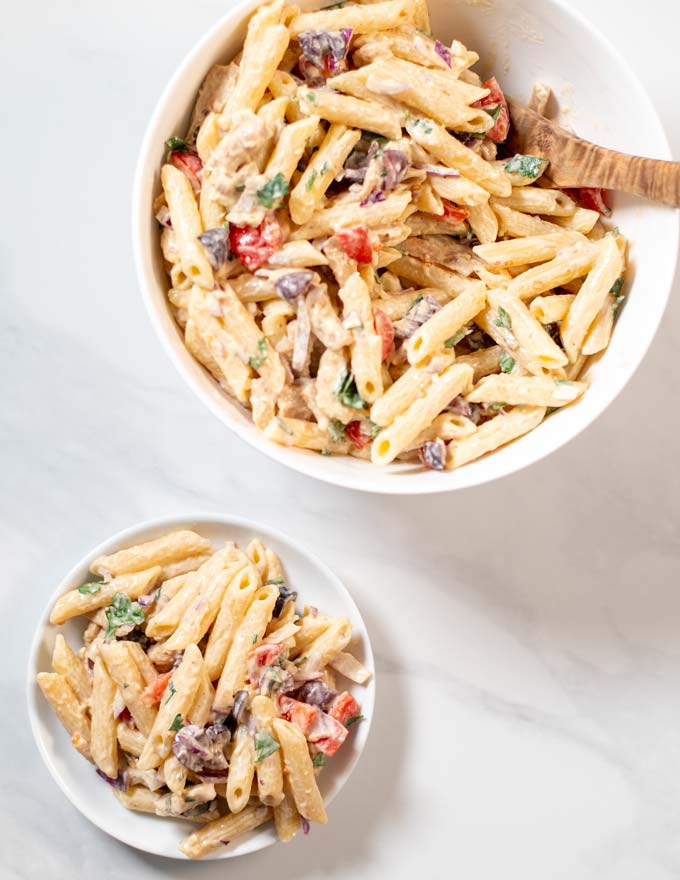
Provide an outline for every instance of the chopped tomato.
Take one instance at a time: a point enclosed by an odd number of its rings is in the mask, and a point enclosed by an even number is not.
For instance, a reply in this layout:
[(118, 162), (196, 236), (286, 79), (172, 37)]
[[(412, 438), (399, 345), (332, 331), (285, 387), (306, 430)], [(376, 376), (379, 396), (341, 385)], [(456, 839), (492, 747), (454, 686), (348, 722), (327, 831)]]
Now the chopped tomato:
[(578, 202), (583, 207), (590, 210), (594, 210), (603, 215), (607, 216), (611, 215), (611, 209), (606, 203), (604, 197), (606, 190), (599, 188), (582, 187), (580, 188), (564, 190), (567, 194)]
[(446, 222), (457, 225), (463, 222), (467, 219), (468, 215), (467, 209), (455, 205), (446, 199), (442, 199), (442, 203), (444, 208), (444, 213), (441, 218)]
[(191, 152), (176, 150), (170, 154), (170, 163), (187, 176), (195, 192), (200, 191), (202, 184), (202, 174), (203, 164), (198, 154)]
[(249, 682), (256, 687), (259, 687), (263, 671), (265, 667), (275, 665), (283, 650), (283, 645), (280, 643), (269, 644), (261, 645), (249, 653), (247, 666)]
[(346, 738), (348, 734), (347, 728), (335, 718), (330, 715), (323, 712), (318, 712), (317, 716), (307, 736), (309, 742), (314, 744), (323, 754), (329, 757), (335, 754)]
[(336, 231), (335, 235), (341, 248), (350, 258), (355, 260), (360, 263), (370, 263), (372, 259), (372, 248), (367, 227), (363, 224), (352, 227), (347, 227)]
[[(486, 137), (497, 143), (502, 143), (507, 139), (510, 127), (510, 118), (508, 106), (504, 95), (495, 77), (492, 77), (482, 84), (482, 88), (489, 89), (490, 94), (473, 104), (474, 107), (482, 108), (495, 115), (494, 125), (486, 133)], [(500, 108), (496, 113), (496, 108)]]
[(282, 244), (283, 236), (280, 225), (273, 219), (267, 217), (258, 227), (248, 226), (241, 227), (230, 225), (229, 232), (230, 249), (243, 263), (249, 271), (254, 271), (262, 266)]
[(350, 717), (360, 715), (360, 706), (354, 698), (349, 692), (346, 691), (339, 694), (332, 704), (329, 714), (344, 725)]
[(151, 706), (160, 702), (165, 691), (169, 681), (173, 673), (173, 669), (167, 672), (157, 675), (155, 679), (149, 683), (142, 693), (141, 699), (146, 705)]
[(374, 322), (375, 332), (382, 337), (382, 360), (384, 361), (392, 354), (394, 347), (394, 329), (391, 321), (383, 311), (376, 307), (372, 308)]
[(370, 432), (365, 422), (361, 420), (353, 420), (345, 426), (345, 434), (348, 440), (358, 449), (364, 448), (372, 439)]
[(279, 699), (279, 709), (283, 717), (291, 723), (297, 726), (303, 733), (307, 737), (314, 723), (317, 713), (316, 708), (312, 706), (282, 695)]

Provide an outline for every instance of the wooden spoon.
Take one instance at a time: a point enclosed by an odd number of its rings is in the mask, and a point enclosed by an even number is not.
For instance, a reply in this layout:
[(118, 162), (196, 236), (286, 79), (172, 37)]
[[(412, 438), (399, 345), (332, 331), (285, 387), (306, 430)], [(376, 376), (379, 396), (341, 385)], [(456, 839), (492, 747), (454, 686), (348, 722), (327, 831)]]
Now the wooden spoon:
[(559, 127), (532, 110), (508, 98), (508, 103), (515, 134), (515, 145), (518, 152), (550, 159), (549, 177), (560, 187), (595, 187), (626, 192), (680, 208), (680, 163), (632, 156), (602, 147), (582, 139)]

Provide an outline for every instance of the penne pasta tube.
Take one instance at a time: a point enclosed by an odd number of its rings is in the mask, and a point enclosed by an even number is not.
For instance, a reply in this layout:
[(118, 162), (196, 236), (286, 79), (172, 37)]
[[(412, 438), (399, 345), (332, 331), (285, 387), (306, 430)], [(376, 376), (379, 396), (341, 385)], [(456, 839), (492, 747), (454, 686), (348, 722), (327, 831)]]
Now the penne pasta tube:
[(226, 589), (214, 624), (211, 631), (205, 651), (205, 663), (210, 680), (214, 681), (220, 676), (235, 634), (244, 617), (257, 589), (261, 586), (260, 576), (254, 565), (247, 564), (234, 577)]
[(232, 705), (235, 692), (242, 687), (246, 676), (248, 655), (256, 644), (262, 640), (279, 594), (278, 588), (273, 585), (259, 587), (255, 593), (252, 601), (242, 621), (234, 633), (231, 645), (216, 689), (215, 702), (215, 709), (222, 712), (228, 711)]
[(151, 732), (157, 714), (156, 710), (141, 698), (146, 688), (146, 683), (128, 647), (128, 643), (123, 641), (113, 641), (111, 642), (102, 642), (99, 647), (100, 654), (106, 666), (107, 671), (117, 686), (122, 698), (136, 725), (146, 736)]
[(137, 757), (141, 754), (147, 737), (139, 730), (130, 727), (124, 722), (118, 721), (116, 725), (116, 735), (121, 750), (130, 755)]
[(529, 308), (531, 313), (540, 323), (545, 324), (562, 321), (565, 317), (575, 296), (571, 294), (554, 294), (545, 296), (538, 296), (532, 300)]
[(603, 237), (599, 245), (596, 261), (570, 307), (566, 317), (561, 326), (561, 338), (570, 362), (574, 362), (590, 328), (607, 299), (614, 284), (621, 275), (624, 267), (623, 258), (614, 235)]
[(258, 795), (262, 803), (269, 806), (277, 806), (284, 800), (282, 764), (279, 745), (273, 736), (273, 723), (277, 714), (272, 698), (262, 695), (257, 695), (251, 701), (251, 715), (256, 726), (255, 741), (255, 772), (257, 777)]
[(521, 299), (529, 299), (546, 291), (551, 290), (588, 273), (596, 261), (598, 253), (598, 245), (587, 244), (576, 245), (561, 251), (553, 260), (534, 267), (515, 277), (508, 285), (508, 292)]
[(172, 742), (176, 732), (184, 723), (186, 716), (192, 705), (204, 668), (203, 659), (200, 651), (196, 645), (188, 645), (185, 651), (181, 663), (174, 672), (171, 681), (173, 689), (168, 684), (169, 696), (162, 701), (137, 766), (140, 770), (156, 768), (170, 753)]
[(161, 568), (157, 566), (144, 571), (114, 577), (110, 581), (94, 582), (69, 591), (58, 598), (50, 614), (50, 624), (61, 624), (72, 617), (91, 614), (98, 609), (110, 605), (117, 592), (135, 600), (155, 587), (160, 577)]
[(561, 249), (577, 243), (585, 243), (585, 239), (580, 234), (568, 231), (520, 238), (486, 244), (480, 244), (473, 248), (473, 252), (487, 263), (493, 266), (503, 268), (547, 261), (555, 258)]
[(300, 33), (310, 30), (339, 30), (343, 28), (351, 28), (354, 34), (367, 33), (399, 27), (411, 21), (414, 13), (412, 4), (406, 0), (384, 0), (380, 2), (364, 5), (351, 5), (336, 9), (328, 9), (300, 14), (291, 21), (289, 28), (292, 36), (297, 37)]
[(407, 356), (410, 364), (416, 364), (446, 346), (453, 348), (455, 335), (483, 309), (486, 302), (486, 288), (483, 282), (472, 284), (456, 298), (447, 304), (421, 325), (409, 339), (407, 347)]
[(113, 704), (117, 686), (109, 675), (101, 657), (97, 657), (94, 664), (91, 709), (92, 720), (91, 725), (91, 752), (93, 761), (104, 774), (111, 779), (117, 778), (118, 772), (117, 723), (113, 714)]
[(322, 798), (317, 785), (312, 762), (305, 737), (300, 728), (278, 717), (273, 723), (276, 738), (280, 742), (285, 769), (297, 809), (302, 816), (311, 821), (326, 824), (327, 818)]
[(532, 430), (543, 420), (545, 413), (545, 407), (518, 406), (514, 408), (507, 414), (501, 414), (486, 422), (472, 435), (459, 441), (452, 441), (447, 448), (447, 459), (446, 468), (450, 470), (478, 458), (487, 453), (492, 451)]
[(509, 405), (519, 405), (560, 407), (572, 402), (584, 393), (587, 387), (586, 383), (546, 377), (524, 377), (507, 374), (499, 374), (483, 378), (475, 388), (466, 396), (468, 401), (486, 403), (503, 403)]
[(206, 289), (211, 289), (214, 283), (212, 269), (203, 248), (198, 240), (199, 235), (204, 231), (198, 207), (191, 184), (185, 174), (170, 164), (164, 164), (161, 170), (161, 181), (165, 195), (183, 271), (193, 284), (197, 284)]
[(513, 189), (511, 194), (504, 198), (497, 199), (497, 203), (515, 210), (532, 214), (562, 216), (568, 216), (573, 214), (576, 208), (574, 201), (562, 191), (525, 186)]
[(137, 572), (157, 566), (177, 562), (195, 554), (203, 554), (210, 550), (210, 542), (193, 531), (187, 530), (179, 530), (165, 535), (157, 539), (103, 556), (96, 558), (89, 568), (93, 573), (105, 578)]
[(227, 779), (226, 798), (230, 811), (234, 814), (241, 812), (247, 806), (250, 796), (255, 771), (253, 738), (247, 726), (240, 724), (234, 735), (233, 744), (229, 766), (229, 773)]
[(52, 666), (55, 671), (64, 676), (82, 704), (88, 705), (92, 694), (92, 686), (84, 664), (80, 657), (75, 655), (61, 633), (57, 633), (55, 640), (55, 644), (52, 657)]
[(184, 839), (180, 844), (180, 850), (190, 858), (198, 858), (228, 843), (239, 836), (255, 829), (272, 818), (272, 811), (270, 807), (260, 805), (247, 807), (239, 813), (226, 815), (207, 824)]
[(370, 125), (373, 131), (389, 139), (398, 139), (401, 135), (401, 126), (399, 118), (394, 112), (376, 103), (351, 96), (329, 91), (301, 86), (298, 91), (299, 106), (302, 113), (309, 116), (317, 116), (330, 122), (358, 129)]
[[(372, 406), (370, 416), (372, 421), (379, 426), (384, 427), (392, 423), (396, 418), (407, 410), (415, 401), (423, 396), (431, 385), (437, 373), (434, 367), (438, 367), (439, 356), (434, 364), (426, 359), (405, 371)], [(445, 356), (443, 366), (448, 367), (453, 362), (454, 354), (450, 350)]]
[(461, 364), (469, 364), (473, 369), (473, 382), (477, 382), (484, 376), (497, 372), (500, 368), (500, 359), (504, 350), (501, 345), (495, 345), (487, 348), (478, 350), (468, 355), (461, 355), (456, 357), (456, 363)]
[(90, 749), (91, 728), (84, 707), (79, 701), (75, 692), (65, 677), (57, 673), (48, 673), (42, 672), (37, 674), (37, 682), (43, 694), (51, 706), (57, 717), (70, 736), (73, 745), (87, 760), (92, 760)]
[(300, 828), (300, 818), (290, 786), (289, 782), (284, 778), (283, 792), (284, 796), (283, 800), (274, 809), (274, 821), (278, 839), (285, 843), (290, 841), (297, 833)]
[(332, 621), (327, 628), (320, 633), (306, 648), (305, 653), (307, 655), (306, 660), (298, 665), (302, 676), (322, 668), (329, 664), (333, 658), (347, 647), (351, 639), (352, 631), (350, 621), (346, 618), (340, 618)]
[(415, 400), (407, 410), (395, 418), (393, 422), (380, 433), (373, 444), (371, 452), (371, 460), (376, 464), (388, 464), (413, 441), (456, 396), (465, 392), (472, 382), (473, 369), (468, 365), (454, 363), (435, 376), (423, 396)]
[(491, 324), (504, 332), (514, 358), (515, 353), (522, 364), (532, 372), (529, 362), (523, 363), (520, 356), (524, 351), (543, 369), (556, 369), (563, 366), (567, 363), (566, 355), (540, 324), (522, 301), (508, 291), (498, 289), (488, 292), (488, 302), (490, 307), (489, 318)]
[(175, 562), (171, 562), (162, 566), (160, 579), (162, 588), (165, 590), (166, 582), (180, 576), (196, 570), (208, 560), (211, 554), (207, 552), (188, 556)]
[(363, 206), (358, 202), (337, 202), (315, 214), (309, 222), (300, 227), (290, 235), (293, 240), (310, 239), (332, 234), (340, 228), (363, 224), (369, 228), (382, 226), (398, 221), (406, 210), (412, 197), (409, 191), (396, 191), (389, 194), (384, 201)]
[(466, 177), (479, 185), (495, 196), (510, 196), (512, 192), (512, 185), (506, 172), (493, 166), (448, 133), (444, 127), (429, 119), (414, 119), (406, 122), (406, 129), (414, 140), (447, 166), (455, 169)]

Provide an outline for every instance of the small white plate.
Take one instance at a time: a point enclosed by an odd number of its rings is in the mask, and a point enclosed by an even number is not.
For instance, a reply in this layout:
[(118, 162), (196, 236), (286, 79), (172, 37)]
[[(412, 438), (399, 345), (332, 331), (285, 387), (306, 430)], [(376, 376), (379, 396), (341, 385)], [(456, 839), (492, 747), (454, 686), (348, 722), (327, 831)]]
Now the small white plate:
[[(38, 624), (29, 659), (27, 690), (29, 717), (35, 739), (46, 766), (64, 793), (79, 811), (102, 830), (124, 843), (147, 852), (173, 858), (185, 858), (178, 848), (180, 840), (197, 827), (189, 823), (128, 811), (116, 799), (107, 785), (96, 776), (94, 767), (79, 755), (36, 684), (36, 673), (51, 670), (50, 661), (56, 634), (61, 631), (74, 650), (82, 643), (83, 618), (74, 618), (60, 628), (49, 624), (49, 613), (57, 597), (87, 581), (91, 562), (99, 555), (157, 537), (176, 528), (193, 528), (216, 545), (230, 539), (243, 547), (253, 538), (259, 538), (280, 556), (288, 582), (298, 593), (297, 606), (314, 605), (324, 614), (349, 617), (353, 628), (352, 652), (373, 672), (374, 661), (368, 634), (360, 613), (346, 589), (334, 573), (304, 548), (272, 529), (234, 516), (200, 515), (172, 517), (145, 522), (120, 532), (87, 554), (65, 577), (52, 596)], [(374, 677), (364, 687), (341, 678), (342, 686), (354, 694), (366, 719), (355, 726), (342, 748), (329, 762), (319, 778), (319, 784), (326, 806), (334, 799), (351, 774), (365, 746), (373, 714), (375, 686)], [(273, 826), (269, 824), (205, 858), (211, 859), (228, 858), (257, 851), (278, 841)]]

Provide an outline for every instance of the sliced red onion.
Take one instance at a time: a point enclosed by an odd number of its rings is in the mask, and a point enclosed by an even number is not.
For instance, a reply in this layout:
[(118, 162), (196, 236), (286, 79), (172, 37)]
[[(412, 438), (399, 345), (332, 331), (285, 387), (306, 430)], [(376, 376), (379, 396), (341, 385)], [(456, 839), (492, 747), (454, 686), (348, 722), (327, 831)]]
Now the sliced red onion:
[(434, 45), (434, 49), (437, 54), (442, 58), (449, 68), (451, 67), (451, 52), (440, 40), (436, 39)]
[(226, 782), (228, 777), (228, 769), (222, 772), (216, 771), (200, 772), (195, 775), (204, 783), (214, 784), (218, 784)]
[(127, 771), (119, 771), (117, 778), (111, 778), (98, 768), (96, 768), (96, 774), (105, 781), (112, 787), (123, 792), (127, 791), (128, 787)]
[(275, 604), (273, 612), (273, 617), (279, 618), (286, 604), (290, 601), (294, 601), (297, 599), (298, 595), (297, 591), (292, 590), (285, 585), (279, 585), (279, 595)]
[(114, 696), (112, 707), (113, 718), (117, 720), (121, 715), (126, 708), (126, 705), (121, 694), (119, 690), (117, 690)]
[(297, 297), (297, 317), (292, 360), (292, 366), (294, 373), (301, 374), (306, 367), (311, 335), (311, 323), (309, 314), (304, 296)]
[(432, 441), (425, 441), (423, 445), (419, 450), (419, 456), (422, 463), (426, 468), (436, 470), (444, 470), (446, 462), (446, 446), (441, 438), (437, 438)]
[(194, 772), (224, 770), (228, 769), (228, 762), (223, 751), (231, 738), (231, 733), (225, 725), (214, 725), (204, 728), (188, 723), (177, 732), (172, 744), (172, 752), (181, 764)]
[(249, 704), (249, 692), (243, 689), (236, 692), (234, 696), (234, 702), (231, 710), (224, 722), (227, 727), (233, 732), (236, 728), (245, 718)]
[(337, 31), (312, 30), (303, 32), (296, 37), (306, 59), (317, 68), (321, 70), (328, 70), (329, 75), (335, 73), (337, 66), (345, 59), (353, 31), (350, 27)]
[(437, 177), (450, 178), (458, 178), (461, 176), (459, 172), (454, 169), (441, 165), (423, 164), (418, 164), (413, 166), (420, 170), (424, 170), (429, 175)]
[(381, 189), (384, 191), (392, 191), (405, 175), (409, 165), (408, 157), (402, 152), (398, 150), (386, 149), (380, 158), (381, 164)]
[(428, 293), (414, 303), (404, 317), (393, 324), (396, 336), (400, 338), (410, 338), (416, 330), (437, 312), (442, 308), (437, 300), (430, 294)]
[(301, 270), (286, 273), (277, 278), (274, 283), (275, 290), (280, 297), (290, 303), (294, 303), (300, 296), (306, 294), (314, 278), (314, 272), (307, 270)]
[(481, 407), (477, 404), (468, 402), (464, 397), (459, 395), (451, 402), (447, 408), (448, 411), (457, 413), (471, 420), (474, 424), (478, 424), (482, 412)]
[(380, 190), (373, 190), (360, 202), (360, 206), (363, 207), (380, 202), (385, 201), (386, 197), (384, 193)]
[(172, 224), (169, 210), (167, 205), (163, 204), (159, 209), (156, 214), (156, 218), (160, 225), (168, 228), (172, 228)]
[(302, 830), (305, 835), (308, 835), (310, 831), (310, 826), (311, 828), (309, 821), (305, 818), (301, 816), (300, 818)]
[(223, 845), (226, 846), (230, 844), (230, 840), (222, 839), (221, 838), (219, 842)]
[(157, 597), (157, 589), (152, 592), (138, 597), (137, 601), (140, 606), (144, 608), (148, 608), (156, 601)]

